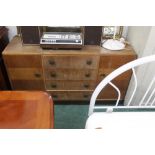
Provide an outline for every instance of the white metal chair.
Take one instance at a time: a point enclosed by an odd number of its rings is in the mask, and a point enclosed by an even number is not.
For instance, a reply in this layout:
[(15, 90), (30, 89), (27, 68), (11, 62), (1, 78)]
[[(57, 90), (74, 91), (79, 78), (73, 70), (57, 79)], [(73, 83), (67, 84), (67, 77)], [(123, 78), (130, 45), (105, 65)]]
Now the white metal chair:
[[(149, 109), (153, 108), (153, 104), (155, 103), (155, 87), (153, 86), (155, 83), (155, 75), (153, 78), (144, 94), (139, 103), (139, 105), (134, 105), (133, 96), (134, 98), (137, 89), (138, 83), (138, 82), (135, 69), (138, 67), (142, 66), (141, 65), (153, 62), (155, 62), (155, 55), (150, 55), (152, 56), (148, 56), (141, 58), (138, 59), (128, 63), (120, 67), (111, 73), (105, 78), (100, 82), (94, 91), (91, 97), (89, 108), (88, 117), (85, 128), (103, 128), (105, 119), (108, 119), (109, 115), (106, 114), (108, 113), (112, 113), (114, 110), (119, 109), (131, 109), (129, 110), (136, 108), (141, 109), (145, 109), (143, 108)], [(121, 74), (127, 71), (132, 69), (134, 81), (135, 84), (134, 89), (128, 102), (126, 106), (118, 106), (120, 100), (121, 94), (121, 93), (118, 87), (111, 82), (112, 80)], [(99, 106), (95, 105), (95, 104), (97, 97), (101, 91), (102, 90), (104, 89), (107, 84), (110, 84), (116, 91), (118, 95), (118, 97), (115, 106)], [(102, 109), (106, 109), (106, 112), (96, 112), (94, 111), (99, 109), (102, 110)]]

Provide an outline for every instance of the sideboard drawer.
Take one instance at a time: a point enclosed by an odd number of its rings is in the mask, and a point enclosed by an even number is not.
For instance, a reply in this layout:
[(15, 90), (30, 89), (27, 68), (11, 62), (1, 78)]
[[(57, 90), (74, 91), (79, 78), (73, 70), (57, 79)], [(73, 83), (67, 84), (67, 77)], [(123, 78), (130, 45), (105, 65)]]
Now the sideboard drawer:
[(49, 90), (63, 90), (61, 89), (66, 90), (93, 90), (95, 87), (96, 81), (59, 81), (47, 80), (45, 81), (46, 89)]
[(41, 55), (4, 55), (4, 59), (5, 63), (9, 69), (9, 67), (12, 68), (31, 68), (29, 67), (36, 68), (41, 68), (42, 66), (42, 64)]
[(102, 55), (100, 58), (99, 68), (114, 69), (115, 69), (135, 59), (136, 59), (136, 55), (123, 55), (123, 54), (121, 55), (117, 54), (119, 55), (115, 54), (117, 55), (112, 54), (114, 55)]
[(77, 91), (47, 91), (52, 97), (54, 100), (61, 100), (59, 101), (63, 100), (67, 100), (69, 101), (72, 100), (80, 100), (78, 101), (86, 100), (90, 100), (91, 94), (92, 96), (92, 91), (79, 91), (81, 92)]
[(47, 80), (96, 80), (97, 75), (96, 70), (83, 70), (69, 69), (71, 70), (65, 69), (58, 70), (54, 69), (45, 69), (44, 72), (46, 81)]
[[(128, 71), (127, 71), (116, 77), (115, 80), (116, 81), (124, 80), (129, 81), (131, 77), (132, 73), (132, 71), (130, 70)], [(113, 71), (115, 70), (101, 69), (99, 69), (98, 76), (97, 80), (100, 81), (102, 80)]]
[(98, 66), (99, 60), (99, 56), (90, 56), (86, 55), (88, 56), (43, 56), (43, 64), (45, 68), (73, 68), (77, 69), (81, 68), (96, 69)]
[(86, 100), (90, 100), (92, 93), (91, 91), (85, 91), (75, 92), (71, 91), (69, 92), (68, 93), (68, 100), (80, 100), (78, 101)]
[(44, 81), (42, 80), (13, 80), (11, 81), (12, 87), (12, 89), (15, 90), (44, 90), (45, 89), (44, 86)]
[(38, 68), (8, 68), (8, 72), (9, 72), (10, 79), (15, 80), (39, 80), (43, 79), (42, 69)]
[(52, 97), (53, 100), (61, 100), (59, 101), (64, 100), (68, 100), (67, 93), (68, 92), (62, 91), (47, 91)]
[(64, 89), (65, 85), (64, 87), (64, 82), (62, 81), (48, 80), (46, 80), (45, 83), (46, 89), (49, 90), (60, 90)]

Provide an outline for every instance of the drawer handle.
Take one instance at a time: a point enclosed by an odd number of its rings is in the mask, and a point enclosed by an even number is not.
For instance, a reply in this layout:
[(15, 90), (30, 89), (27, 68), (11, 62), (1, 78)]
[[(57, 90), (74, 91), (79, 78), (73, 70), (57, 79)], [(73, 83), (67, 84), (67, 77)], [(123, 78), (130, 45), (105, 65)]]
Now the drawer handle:
[(101, 77), (105, 77), (107, 75), (105, 74), (100, 74)]
[(58, 95), (52, 95), (53, 98), (58, 98)]
[(57, 85), (56, 84), (52, 84), (51, 87), (53, 88), (57, 88)]
[(86, 75), (85, 73), (85, 77), (90, 77), (90, 73), (87, 73)]
[(84, 84), (85, 89), (86, 88), (89, 88), (89, 84)]
[(84, 98), (88, 98), (90, 96), (85, 94), (83, 96)]
[(53, 60), (49, 60), (49, 64), (51, 65), (55, 65), (55, 61)]
[(91, 59), (90, 61), (89, 59), (87, 62), (87, 65), (91, 65), (92, 63)]
[(51, 77), (56, 77), (56, 73), (51, 73)]
[(41, 76), (41, 74), (37, 73), (33, 74), (36, 76), (34, 77), (40, 78)]

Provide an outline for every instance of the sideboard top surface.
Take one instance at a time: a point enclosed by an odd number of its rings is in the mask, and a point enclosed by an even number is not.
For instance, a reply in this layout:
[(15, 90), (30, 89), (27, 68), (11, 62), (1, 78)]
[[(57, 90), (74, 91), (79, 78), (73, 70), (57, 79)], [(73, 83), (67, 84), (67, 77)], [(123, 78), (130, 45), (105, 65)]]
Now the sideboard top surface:
[(55, 55), (103, 55), (131, 55), (136, 54), (133, 49), (131, 45), (127, 45), (125, 49), (123, 50), (118, 51), (114, 51), (108, 50), (96, 45), (87, 45), (83, 46), (83, 48), (79, 50), (64, 50), (56, 49), (58, 50), (53, 49), (47, 50), (42, 49), (39, 45), (23, 45), (22, 42), (21, 38), (19, 36), (15, 36), (8, 45), (3, 52), (3, 55), (32, 55), (50, 55), (48, 54)]

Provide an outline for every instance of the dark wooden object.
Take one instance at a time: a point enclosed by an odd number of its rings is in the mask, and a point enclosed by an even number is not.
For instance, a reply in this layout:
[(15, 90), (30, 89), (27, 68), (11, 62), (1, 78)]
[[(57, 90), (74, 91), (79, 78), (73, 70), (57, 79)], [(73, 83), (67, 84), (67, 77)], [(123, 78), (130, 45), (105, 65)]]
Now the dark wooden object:
[(4, 64), (2, 57), (2, 52), (5, 48), (9, 42), (8, 35), (8, 29), (6, 27), (2, 26), (0, 26), (0, 90), (4, 90), (9, 89), (11, 88), (8, 78)]
[[(3, 55), (12, 87), (15, 90), (42, 90), (46, 91), (51, 94), (54, 100), (72, 100), (76, 101), (81, 100), (90, 100), (91, 95), (94, 89), (99, 82), (106, 76), (114, 70), (120, 66), (135, 59), (136, 59), (136, 54), (131, 46), (127, 45), (125, 49), (120, 51), (113, 51), (107, 50), (99, 46), (95, 45), (86, 45), (80, 50), (43, 50), (38, 46), (23, 46), (19, 37), (15, 37), (3, 52)], [(121, 96), (122, 101), (124, 99), (125, 95), (131, 75), (131, 72), (130, 72), (118, 78), (115, 82), (120, 88), (123, 93)], [(102, 93), (101, 93), (98, 99), (103, 100), (114, 100), (117, 98), (115, 94), (118, 94), (113, 91), (111, 87), (109, 87)]]
[(22, 40), (24, 45), (25, 44), (39, 44), (40, 42), (41, 33), (40, 30), (39, 26), (21, 26), (19, 27), (18, 27), (21, 34)]
[(22, 91), (0, 91), (0, 128), (7, 129), (7, 128), (12, 129), (46, 129), (53, 128), (54, 126), (54, 117), (53, 106), (53, 102), (51, 98), (47, 93), (39, 91), (34, 92)]
[(102, 30), (102, 26), (85, 26), (84, 39), (84, 44), (87, 45), (100, 45), (101, 44)]

